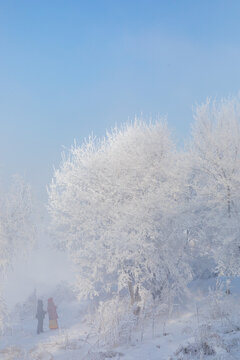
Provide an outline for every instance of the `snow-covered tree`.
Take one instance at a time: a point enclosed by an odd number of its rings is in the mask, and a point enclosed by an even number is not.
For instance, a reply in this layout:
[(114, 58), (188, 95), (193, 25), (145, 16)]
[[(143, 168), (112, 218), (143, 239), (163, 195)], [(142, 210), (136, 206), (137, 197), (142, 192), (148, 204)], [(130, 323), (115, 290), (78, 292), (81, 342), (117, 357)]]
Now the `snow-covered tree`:
[(184, 247), (187, 238), (184, 233), (186, 218), (178, 213), (184, 213), (186, 181), (182, 165), (182, 157), (177, 154), (166, 125), (162, 123), (147, 124), (141, 121), (136, 121), (132, 124), (126, 125), (109, 133), (101, 140), (91, 138), (81, 146), (73, 145), (68, 156), (64, 155), (59, 169), (55, 171), (49, 190), (49, 208), (58, 246), (68, 250), (78, 268), (78, 278), (77, 285), (80, 297), (89, 297), (123, 292), (129, 288), (133, 303), (136, 298), (140, 299), (141, 287), (160, 297), (166, 289), (175, 294), (182, 291), (191, 275), (185, 257)]
[(16, 176), (10, 187), (9, 191), (2, 196), (0, 204), (0, 246), (1, 250), (0, 254), (0, 267), (2, 271), (6, 270), (8, 266), (12, 265), (14, 259), (19, 253), (24, 254), (31, 248), (35, 240), (35, 226), (33, 222), (33, 209), (31, 189), (29, 185), (24, 182), (22, 178)]
[[(6, 275), (7, 271), (14, 263), (16, 257), (25, 255), (30, 250), (34, 243), (35, 239), (35, 228), (33, 218), (33, 210), (31, 190), (30, 186), (24, 182), (22, 178), (16, 176), (8, 192), (1, 194), (0, 201), (0, 278), (3, 279)], [(0, 289), (0, 309), (2, 309), (2, 313), (0, 315), (0, 321), (3, 320), (3, 309), (6, 309), (3, 299), (2, 289)], [(0, 327), (3, 326), (1, 322)]]
[(195, 114), (195, 123), (193, 129), (193, 140), (191, 152), (192, 158), (192, 178), (191, 185), (194, 190), (194, 207), (198, 225), (198, 238), (203, 243), (205, 250), (209, 251), (214, 257), (219, 267), (225, 273), (239, 274), (240, 247), (239, 232), (240, 188), (240, 98), (233, 99), (223, 100), (219, 103), (209, 100), (205, 103), (197, 107)]

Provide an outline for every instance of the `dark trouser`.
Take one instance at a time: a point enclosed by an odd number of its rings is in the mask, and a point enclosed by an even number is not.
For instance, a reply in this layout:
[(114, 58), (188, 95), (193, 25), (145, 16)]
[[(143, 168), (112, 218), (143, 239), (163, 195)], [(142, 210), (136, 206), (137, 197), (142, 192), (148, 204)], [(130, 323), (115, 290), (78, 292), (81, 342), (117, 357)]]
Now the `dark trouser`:
[(42, 331), (43, 333), (43, 319), (38, 319), (37, 334), (41, 333)]

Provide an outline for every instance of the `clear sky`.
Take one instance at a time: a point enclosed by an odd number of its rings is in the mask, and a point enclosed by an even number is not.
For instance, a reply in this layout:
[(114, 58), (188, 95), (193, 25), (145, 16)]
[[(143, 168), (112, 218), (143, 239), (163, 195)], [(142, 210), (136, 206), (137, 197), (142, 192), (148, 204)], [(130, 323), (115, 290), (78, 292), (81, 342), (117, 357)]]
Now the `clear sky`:
[(32, 183), (38, 193), (44, 194), (46, 184), (50, 181), (53, 166), (58, 167), (63, 146), (69, 147), (75, 138), (79, 144), (91, 133), (101, 136), (111, 127), (134, 117), (142, 112), (146, 118), (150, 116), (167, 115), (169, 124), (181, 141), (189, 136), (192, 117), (192, 106), (205, 100), (207, 96), (219, 97), (237, 94), (240, 88), (240, 1), (224, 0), (53, 0), (0, 0), (0, 178), (10, 174), (19, 173)]

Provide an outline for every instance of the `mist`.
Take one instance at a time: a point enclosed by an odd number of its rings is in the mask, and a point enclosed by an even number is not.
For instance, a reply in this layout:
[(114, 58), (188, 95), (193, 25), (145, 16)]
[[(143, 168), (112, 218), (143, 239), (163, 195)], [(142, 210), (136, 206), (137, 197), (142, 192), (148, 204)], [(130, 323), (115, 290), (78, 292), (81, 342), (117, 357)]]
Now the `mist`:
[(4, 289), (6, 301), (11, 310), (18, 303), (23, 303), (32, 292), (36, 289), (37, 297), (41, 297), (43, 295), (51, 297), (51, 293), (55, 290), (56, 286), (61, 282), (67, 282), (71, 284), (74, 282), (74, 269), (71, 260), (67, 257), (65, 253), (55, 250), (45, 244), (39, 245), (37, 249), (33, 250), (29, 256), (25, 258), (17, 258), (12, 269), (8, 271), (8, 275), (4, 282)]

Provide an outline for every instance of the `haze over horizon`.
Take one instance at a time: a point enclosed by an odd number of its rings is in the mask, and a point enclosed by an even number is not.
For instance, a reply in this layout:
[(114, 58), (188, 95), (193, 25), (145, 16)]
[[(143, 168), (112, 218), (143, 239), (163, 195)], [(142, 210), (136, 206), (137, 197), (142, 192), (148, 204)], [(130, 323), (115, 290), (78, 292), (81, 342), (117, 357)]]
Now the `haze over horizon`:
[(105, 135), (105, 130), (134, 118), (141, 113), (147, 118), (167, 115), (170, 128), (175, 130), (176, 136), (182, 141), (189, 136), (192, 117), (192, 105), (204, 101), (209, 96), (223, 97), (237, 94), (240, 88), (240, 75), (238, 70), (240, 58), (239, 39), (240, 27), (239, 23), (240, 5), (238, 1), (225, 1), (221, 0), (194, 2), (185, 0), (180, 2), (174, 1), (169, 2), (152, 0), (112, 1), (94, 1), (87, 2), (72, 0), (67, 2), (57, 0), (36, 2), (25, 0), (20, 2), (14, 1), (0, 1), (0, 42), (1, 46), (0, 69), (1, 84), (0, 89), (0, 174), (3, 182), (12, 174), (18, 173), (31, 183), (41, 199), (46, 197), (45, 190), (53, 174), (53, 166), (58, 166), (64, 146), (68, 149), (75, 139), (80, 143), (92, 133), (98, 136)]

